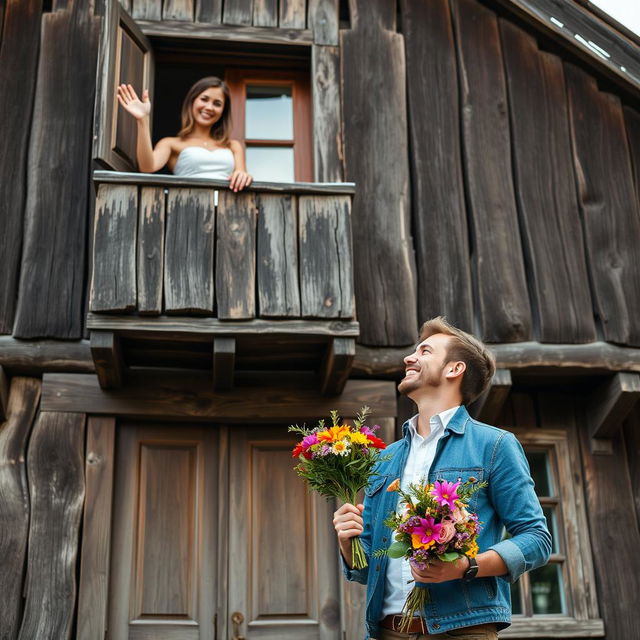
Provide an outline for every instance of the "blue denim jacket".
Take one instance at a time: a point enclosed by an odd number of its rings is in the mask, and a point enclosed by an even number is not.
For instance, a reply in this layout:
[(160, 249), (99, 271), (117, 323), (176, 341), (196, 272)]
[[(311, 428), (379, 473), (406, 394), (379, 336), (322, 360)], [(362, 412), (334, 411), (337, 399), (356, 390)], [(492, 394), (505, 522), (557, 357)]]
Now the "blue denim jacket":
[[(439, 442), (429, 474), (428, 481), (467, 479), (471, 476), (488, 482), (488, 486), (475, 494), (469, 506), (483, 524), (478, 539), (480, 553), (492, 548), (502, 557), (508, 569), (508, 574), (499, 578), (493, 577), (477, 578), (467, 583), (457, 580), (429, 585), (431, 601), (426, 607), (424, 614), (429, 633), (441, 633), (461, 627), (494, 622), (499, 629), (509, 626), (511, 618), (510, 582), (516, 581), (522, 573), (545, 564), (551, 552), (551, 537), (531, 479), (530, 470), (521, 445), (511, 433), (473, 420), (464, 407), (460, 407), (452, 418)], [(392, 531), (382, 523), (397, 505), (398, 493), (386, 491), (387, 486), (402, 475), (411, 444), (407, 422), (402, 429), (404, 437), (385, 449), (390, 458), (379, 463), (365, 492), (363, 545), (370, 565), (362, 570), (350, 569), (342, 563), (346, 578), (367, 585), (366, 625), (367, 637), (377, 638), (384, 596), (387, 557), (373, 558), (372, 551), (389, 547), (392, 541)], [(512, 536), (502, 541), (504, 527)]]

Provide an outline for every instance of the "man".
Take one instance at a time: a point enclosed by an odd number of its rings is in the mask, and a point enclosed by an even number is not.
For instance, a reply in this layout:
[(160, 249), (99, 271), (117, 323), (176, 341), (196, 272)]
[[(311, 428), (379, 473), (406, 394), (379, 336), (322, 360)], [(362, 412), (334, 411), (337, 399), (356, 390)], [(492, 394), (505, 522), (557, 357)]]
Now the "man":
[[(510, 582), (515, 582), (522, 573), (545, 564), (551, 551), (551, 540), (522, 448), (514, 436), (508, 432), (471, 419), (465, 407), (487, 388), (495, 370), (494, 358), (481, 342), (438, 317), (423, 324), (416, 350), (404, 359), (405, 376), (397, 388), (416, 403), (419, 413), (404, 425), (402, 439), (387, 447), (388, 459), (379, 463), (366, 491), (364, 505), (345, 504), (334, 513), (334, 521), (347, 579), (367, 584), (366, 628), (368, 638), (382, 640), (447, 638), (454, 637), (464, 640), (495, 640), (498, 630), (508, 627), (511, 619)], [(382, 522), (397, 507), (398, 493), (385, 490), (398, 477), (404, 491), (411, 482), (467, 479), (473, 476), (489, 485), (477, 493), (470, 505), (483, 525), (478, 540), (480, 552), (475, 559), (461, 558), (453, 563), (435, 561), (424, 572), (412, 568), (406, 559), (374, 558), (373, 551), (386, 548), (393, 542), (391, 531)], [(413, 580), (429, 584), (431, 600), (424, 610), (424, 622), (416, 616), (408, 633), (399, 633), (400, 615)], [(360, 534), (370, 565), (361, 571), (352, 569), (351, 538)], [(511, 538), (502, 540), (505, 527)]]

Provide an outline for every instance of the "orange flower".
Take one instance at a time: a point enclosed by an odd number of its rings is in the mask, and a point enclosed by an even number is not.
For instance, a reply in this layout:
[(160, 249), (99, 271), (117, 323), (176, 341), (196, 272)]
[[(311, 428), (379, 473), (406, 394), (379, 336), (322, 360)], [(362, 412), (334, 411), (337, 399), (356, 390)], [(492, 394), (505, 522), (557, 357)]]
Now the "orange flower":
[(335, 426), (320, 432), (317, 435), (318, 441), (323, 442), (336, 442), (343, 439), (349, 434), (350, 430), (348, 426), (343, 425), (341, 426)]
[(396, 478), (387, 488), (386, 491), (389, 492), (398, 491), (400, 487), (400, 478)]
[(416, 549), (421, 548), (428, 549), (435, 544), (435, 540), (430, 540), (426, 543), (422, 542), (422, 534), (411, 534), (412, 542), (412, 547)]

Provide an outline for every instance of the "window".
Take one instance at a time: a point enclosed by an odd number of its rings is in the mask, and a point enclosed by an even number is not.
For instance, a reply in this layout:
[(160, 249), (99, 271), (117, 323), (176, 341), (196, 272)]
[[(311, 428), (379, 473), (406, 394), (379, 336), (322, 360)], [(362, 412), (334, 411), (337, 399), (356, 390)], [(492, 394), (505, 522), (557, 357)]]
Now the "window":
[(594, 580), (586, 516), (583, 506), (582, 486), (576, 483), (572, 468), (579, 468), (579, 458), (575, 443), (569, 443), (566, 431), (538, 429), (511, 429), (525, 449), (538, 495), (552, 536), (552, 554), (547, 565), (524, 574), (512, 587), (513, 625), (502, 633), (500, 637), (547, 637), (604, 636), (602, 621), (598, 619), (594, 593), (588, 591), (587, 586), (593, 590)]
[(244, 142), (246, 148), (247, 168), (255, 180), (281, 182), (312, 181), (310, 91), (308, 74), (299, 72), (234, 69), (228, 69), (224, 77), (231, 91), (233, 127), (233, 137)]

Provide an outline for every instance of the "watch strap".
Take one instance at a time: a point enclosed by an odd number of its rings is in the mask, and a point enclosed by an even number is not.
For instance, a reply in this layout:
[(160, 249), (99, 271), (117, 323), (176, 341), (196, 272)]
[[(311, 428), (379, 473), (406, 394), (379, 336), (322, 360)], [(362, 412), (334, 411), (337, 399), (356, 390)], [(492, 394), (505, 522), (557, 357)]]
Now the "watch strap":
[(476, 576), (478, 572), (478, 565), (476, 559), (468, 556), (469, 566), (461, 579), (466, 582), (473, 580)]

